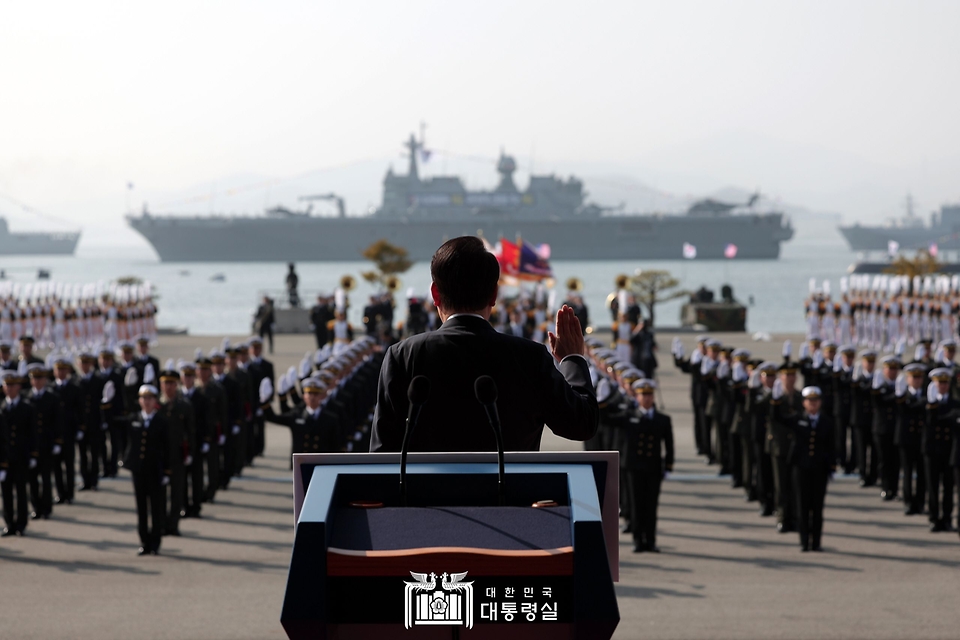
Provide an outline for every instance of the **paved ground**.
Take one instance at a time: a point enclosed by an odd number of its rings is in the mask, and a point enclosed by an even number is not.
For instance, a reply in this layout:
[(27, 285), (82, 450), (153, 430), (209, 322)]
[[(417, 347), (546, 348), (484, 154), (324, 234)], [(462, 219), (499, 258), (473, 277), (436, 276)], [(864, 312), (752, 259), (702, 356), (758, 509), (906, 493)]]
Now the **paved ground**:
[[(875, 490), (862, 490), (852, 478), (840, 478), (829, 488), (823, 554), (800, 554), (796, 534), (781, 535), (723, 479), (694, 456), (686, 379), (667, 363), (660, 377), (667, 411), (673, 415), (678, 449), (676, 472), (665, 485), (661, 496), (659, 545), (663, 554), (633, 554), (629, 537), (621, 537), (621, 581), (617, 588), (622, 619), (616, 638), (960, 638), (960, 617), (955, 606), (960, 589), (960, 540), (956, 533), (930, 534), (924, 518), (903, 516), (901, 505), (881, 502)], [(30, 524), (27, 538), (0, 539), (0, 638), (166, 638), (255, 639), (284, 637), (278, 622), (293, 531), (291, 488), (287, 459), (289, 432), (273, 427), (268, 433), (268, 455), (204, 511), (204, 519), (182, 522), (183, 538), (165, 538), (160, 557), (137, 558), (134, 504), (128, 476), (102, 483), (100, 492), (82, 492), (74, 505), (55, 508), (53, 519)], [(168, 336), (157, 355), (189, 357), (197, 345), (209, 350), (218, 340)], [(283, 368), (297, 361), (311, 345), (305, 337), (280, 337), (274, 359)], [(724, 339), (774, 358), (780, 342), (757, 344), (738, 334)], [(544, 446), (569, 449), (570, 444), (550, 437)], [(660, 343), (667, 347), (671, 336), (663, 335)]]

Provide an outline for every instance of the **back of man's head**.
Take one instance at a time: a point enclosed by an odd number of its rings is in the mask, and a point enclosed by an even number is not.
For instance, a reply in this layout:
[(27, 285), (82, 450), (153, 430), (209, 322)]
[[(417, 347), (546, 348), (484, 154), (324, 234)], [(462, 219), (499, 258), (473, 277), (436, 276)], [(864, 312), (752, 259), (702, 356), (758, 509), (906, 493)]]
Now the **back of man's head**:
[(431, 274), (440, 298), (439, 302), (445, 311), (452, 313), (476, 311), (484, 308), (493, 303), (497, 290), (500, 273), (499, 265), (495, 256), (489, 252), (479, 238), (472, 236), (462, 236), (445, 242), (435, 253), (431, 262)]

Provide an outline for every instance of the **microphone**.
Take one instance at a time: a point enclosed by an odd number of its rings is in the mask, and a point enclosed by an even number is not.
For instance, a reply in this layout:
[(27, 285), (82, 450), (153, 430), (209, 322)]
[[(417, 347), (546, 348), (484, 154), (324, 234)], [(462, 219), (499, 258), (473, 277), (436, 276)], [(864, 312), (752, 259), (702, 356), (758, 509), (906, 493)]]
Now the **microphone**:
[(498, 393), (496, 384), (492, 377), (485, 375), (481, 375), (476, 379), (474, 387), (476, 398), (484, 407), (491, 427), (496, 437), (498, 460), (498, 494), (500, 506), (504, 506), (504, 450), (501, 426), (496, 404)]
[(422, 408), (429, 396), (430, 388), (430, 381), (426, 376), (418, 375), (412, 379), (408, 389), (409, 408), (401, 450), (400, 481), (400, 490), (402, 506), (406, 506), (407, 502), (406, 462), (409, 439), (416, 425)]

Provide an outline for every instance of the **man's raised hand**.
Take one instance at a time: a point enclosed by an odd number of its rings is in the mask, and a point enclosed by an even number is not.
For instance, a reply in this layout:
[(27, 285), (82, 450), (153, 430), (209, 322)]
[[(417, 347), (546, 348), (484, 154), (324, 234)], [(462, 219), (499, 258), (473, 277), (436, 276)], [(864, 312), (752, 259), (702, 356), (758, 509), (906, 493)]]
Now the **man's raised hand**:
[(570, 306), (563, 305), (557, 314), (556, 329), (558, 333), (549, 332), (548, 335), (551, 351), (555, 359), (559, 362), (569, 355), (584, 355), (584, 343), (582, 330), (579, 320)]

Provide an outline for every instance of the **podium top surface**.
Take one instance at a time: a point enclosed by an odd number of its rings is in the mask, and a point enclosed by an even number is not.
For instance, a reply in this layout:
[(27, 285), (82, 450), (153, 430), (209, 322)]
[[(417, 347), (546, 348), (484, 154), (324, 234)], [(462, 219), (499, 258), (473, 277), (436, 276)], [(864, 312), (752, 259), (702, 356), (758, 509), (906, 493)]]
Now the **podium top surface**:
[[(304, 517), (312, 521), (333, 516), (338, 520), (337, 538), (330, 546), (355, 550), (402, 549), (408, 546), (423, 546), (435, 533), (451, 526), (460, 527), (471, 518), (487, 524), (468, 528), (475, 539), (469, 546), (504, 550), (555, 549), (570, 546), (571, 520), (601, 520), (612, 577), (617, 581), (619, 572), (619, 461), (617, 452), (510, 452), (505, 455), (505, 473), (566, 473), (570, 481), (570, 505), (546, 509), (519, 507), (393, 507), (366, 510), (337, 508), (333, 514), (328, 498), (311, 499), (308, 515), (302, 512), (309, 487), (327, 494), (339, 475), (396, 475), (398, 486), (400, 455), (396, 453), (296, 454), (294, 460), (295, 513), (298, 523)], [(496, 453), (410, 453), (408, 457), (408, 475), (467, 473), (497, 475)], [(531, 531), (531, 526), (541, 531), (533, 536), (516, 536), (517, 531)], [(409, 529), (410, 540), (405, 543), (403, 529)], [(450, 539), (437, 533), (437, 540)]]

